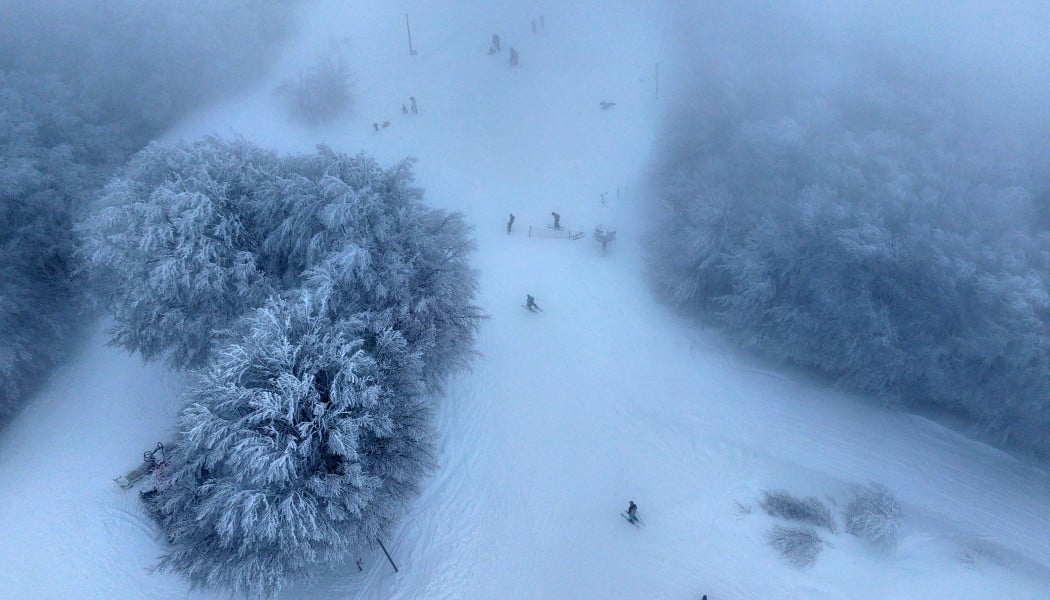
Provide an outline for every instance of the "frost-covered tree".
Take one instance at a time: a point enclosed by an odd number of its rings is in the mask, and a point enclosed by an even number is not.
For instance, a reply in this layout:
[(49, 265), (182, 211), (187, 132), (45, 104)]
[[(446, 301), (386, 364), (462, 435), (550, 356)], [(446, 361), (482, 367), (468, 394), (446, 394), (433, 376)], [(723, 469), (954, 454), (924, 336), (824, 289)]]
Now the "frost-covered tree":
[(92, 260), (99, 289), (114, 316), (113, 341), (150, 359), (167, 353), (172, 363), (180, 367), (203, 365), (213, 344), (213, 332), (227, 327), (250, 308), (259, 306), (275, 289), (256, 265), (259, 239), (251, 221), (251, 193), (277, 168), (278, 158), (242, 141), (227, 143), (211, 138), (197, 144), (168, 146), (153, 143), (135, 157), (105, 188), (95, 213), (85, 224), (85, 251)]
[(1046, 454), (1050, 451), (1050, 226), (1046, 216), (1048, 178), (1040, 157), (1047, 137), (1014, 130), (976, 95), (959, 91), (964, 84), (947, 75), (931, 78), (929, 72), (887, 71), (845, 50), (818, 70), (798, 55), (734, 57), (697, 77), (696, 89), (669, 116), (652, 171), (652, 280), (658, 291), (678, 309), (718, 323), (744, 346), (784, 363), (806, 367), (846, 388), (875, 394), (890, 402), (938, 406), (968, 416), (1001, 441)]
[(453, 370), (467, 367), (481, 312), (472, 302), (478, 283), (468, 261), (473, 244), (461, 215), (425, 207), (407, 160), (386, 171), (369, 157), (341, 155), (323, 147), (311, 154), (277, 157), (241, 141), (228, 142), (211, 138), (192, 144), (148, 147), (107, 187), (102, 206), (88, 224), (86, 246), (98, 268), (98, 276), (114, 283), (106, 297), (115, 314), (116, 342), (151, 357), (166, 352), (181, 366), (201, 366), (166, 463), (157, 476), (158, 489), (147, 501), (173, 545), (162, 564), (203, 586), (228, 588), (250, 596), (275, 592), (288, 582), (308, 576), (313, 567), (365, 551), (400, 514), (431, 462), (431, 395)]
[(363, 553), (392, 522), (432, 463), (432, 421), (422, 376), (422, 360), (395, 330), (371, 330), (363, 319), (339, 317), (325, 292), (308, 289), (292, 292), (247, 315), (209, 366), (200, 373), (179, 421), (179, 434), (151, 502), (173, 547), (161, 563), (203, 586), (228, 588), (247, 596), (273, 595), (291, 580), (307, 577), (312, 567)]
[(115, 314), (114, 341), (149, 358), (167, 352), (177, 366), (203, 365), (214, 339), (213, 332), (226, 328), (248, 308), (260, 306), (267, 295), (303, 285), (308, 270), (327, 264), (344, 274), (331, 285), (341, 286), (341, 299), (353, 312), (365, 306), (384, 327), (396, 328), (423, 355), (428, 381), (434, 384), (454, 368), (465, 365), (480, 312), (472, 303), (477, 278), (466, 260), (474, 245), (462, 216), (423, 206), (421, 190), (412, 186), (411, 162), (406, 161), (387, 171), (367, 156), (350, 157), (321, 146), (316, 153), (278, 158), (245, 142), (208, 138), (195, 143), (172, 146), (152, 145), (134, 158), (122, 174), (107, 186), (98, 210), (86, 226), (86, 248), (107, 291), (107, 301)]
[(86, 211), (89, 199), (122, 161), (185, 112), (244, 83), (270, 60), (290, 3), (283, 0), (260, 2), (236, 0), (137, 3), (123, 0), (64, 0), (57, 2), (0, 2), (0, 415), (16, 409), (65, 354), (82, 326), (92, 322), (73, 230)]
[(76, 267), (72, 229), (78, 205), (99, 180), (98, 171), (107, 169), (119, 151), (119, 139), (111, 128), (93, 122), (92, 106), (79, 102), (71, 89), (53, 77), (34, 77), (0, 70), (0, 257), (0, 415), (14, 410), (22, 404), (35, 383), (60, 361), (79, 328), (83, 299), (75, 273)]

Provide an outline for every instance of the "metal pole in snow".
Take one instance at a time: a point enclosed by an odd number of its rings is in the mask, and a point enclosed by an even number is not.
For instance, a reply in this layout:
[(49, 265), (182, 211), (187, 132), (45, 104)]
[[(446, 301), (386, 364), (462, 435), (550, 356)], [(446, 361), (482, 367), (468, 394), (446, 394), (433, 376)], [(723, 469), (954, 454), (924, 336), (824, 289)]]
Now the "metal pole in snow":
[(657, 62), (655, 68), (655, 97), (658, 101), (659, 97), (659, 62)]
[(395, 563), (393, 562), (391, 557), (381, 540), (377, 538), (376, 542), (378, 542), (386, 557), (392, 566), (395, 572), (399, 572), (399, 571)]
[(413, 47), (408, 13), (407, 12), (405, 16), (406, 20), (406, 30), (408, 35), (408, 39), (410, 54), (410, 56), (415, 56), (416, 52)]

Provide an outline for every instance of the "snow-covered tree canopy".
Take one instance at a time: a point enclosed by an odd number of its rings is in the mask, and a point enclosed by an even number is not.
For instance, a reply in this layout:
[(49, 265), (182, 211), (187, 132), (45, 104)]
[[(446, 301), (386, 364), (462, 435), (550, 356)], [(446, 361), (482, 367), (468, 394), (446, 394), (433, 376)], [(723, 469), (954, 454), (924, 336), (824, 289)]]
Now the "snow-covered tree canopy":
[(196, 143), (167, 146), (153, 144), (132, 159), (125, 171), (107, 186), (97, 212), (87, 223), (85, 245), (97, 268), (104, 296), (115, 314), (114, 341), (149, 358), (167, 352), (175, 366), (203, 366), (217, 338), (212, 333), (227, 328), (249, 308), (261, 306), (268, 296), (303, 284), (308, 269), (321, 266), (340, 276), (324, 283), (339, 288), (339, 300), (353, 310), (364, 307), (389, 326), (398, 328), (424, 356), (429, 375), (443, 376), (453, 367), (462, 366), (479, 311), (470, 305), (475, 277), (465, 261), (474, 244), (460, 215), (422, 207), (420, 190), (412, 187), (411, 163), (406, 161), (386, 172), (370, 158), (341, 155), (321, 146), (316, 154), (278, 158), (242, 140), (229, 142), (211, 137)]
[(73, 229), (92, 196), (118, 165), (173, 121), (202, 102), (239, 88), (271, 59), (292, 1), (244, 2), (240, 0), (166, 0), (146, 3), (123, 0), (62, 0), (51, 2), (0, 2), (0, 415), (15, 410), (63, 356), (83, 325), (92, 321), (78, 273), (80, 268)]
[(360, 555), (386, 530), (431, 465), (431, 411), (424, 397), (423, 362), (400, 334), (391, 329), (375, 331), (366, 314), (339, 315), (328, 290), (302, 289), (271, 301), (242, 320), (228, 344), (199, 375), (181, 419), (173, 453), (158, 479), (159, 487), (151, 502), (173, 547), (162, 564), (190, 577), (197, 584), (231, 589), (249, 597), (274, 594), (290, 580), (309, 576), (312, 566)]
[(949, 75), (889, 71), (845, 50), (833, 58), (762, 56), (708, 67), (670, 116), (653, 172), (654, 203), (653, 274), (658, 289), (677, 306), (716, 318), (745, 345), (777, 359), (813, 368), (850, 388), (917, 403), (933, 403), (970, 416), (998, 438), (1043, 452), (1050, 451), (1050, 242), (1046, 198), (1045, 139), (1017, 129), (982, 96)]
[(207, 138), (197, 143), (147, 147), (107, 186), (96, 215), (86, 225), (86, 243), (114, 316), (114, 341), (149, 358), (166, 353), (175, 365), (195, 368), (198, 376), (150, 504), (174, 546), (163, 563), (203, 586), (230, 588), (250, 596), (274, 592), (293, 579), (307, 576), (312, 566), (363, 552), (395, 519), (431, 463), (431, 413), (428, 397), (453, 370), (467, 367), (481, 311), (472, 304), (477, 279), (467, 260), (474, 246), (461, 215), (423, 206), (421, 190), (413, 186), (410, 160), (384, 171), (372, 158), (339, 154), (322, 146), (313, 154), (279, 157), (244, 142)]

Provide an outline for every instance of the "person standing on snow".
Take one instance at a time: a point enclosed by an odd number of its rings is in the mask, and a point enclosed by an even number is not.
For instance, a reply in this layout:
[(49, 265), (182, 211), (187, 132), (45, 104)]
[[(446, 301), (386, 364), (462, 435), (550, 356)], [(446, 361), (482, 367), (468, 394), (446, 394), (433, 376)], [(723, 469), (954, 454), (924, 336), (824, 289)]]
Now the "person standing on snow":
[(627, 512), (629, 522), (630, 521), (633, 523), (637, 521), (638, 517), (637, 516), (637, 505), (632, 500), (628, 502), (630, 503)]
[(554, 229), (561, 229), (560, 222), (560, 214), (552, 211), (551, 214), (554, 220), (554, 226), (553, 224)]
[(509, 220), (506, 227), (507, 231), (507, 234), (510, 234), (512, 229), (513, 224), (515, 220), (515, 216), (511, 213), (510, 212)]
[(526, 308), (531, 311), (534, 312), (538, 311), (542, 312), (542, 309), (536, 304), (533, 296), (527, 294)]

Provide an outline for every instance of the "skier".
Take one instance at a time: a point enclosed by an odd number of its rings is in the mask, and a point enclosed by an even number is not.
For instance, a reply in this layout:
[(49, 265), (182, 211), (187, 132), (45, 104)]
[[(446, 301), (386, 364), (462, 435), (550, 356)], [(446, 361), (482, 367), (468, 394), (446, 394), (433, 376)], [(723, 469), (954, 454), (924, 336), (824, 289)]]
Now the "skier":
[(500, 37), (498, 34), (493, 34), (491, 43), (490, 48), (490, 54), (493, 54), (497, 52), (501, 52)]
[(554, 220), (554, 223), (553, 228), (556, 229), (561, 229), (560, 222), (560, 214), (552, 211), (551, 214)]
[(408, 110), (405, 104), (403, 103), (401, 107), (402, 111), (402, 114), (408, 115)]
[(418, 110), (416, 100), (414, 96), (409, 97), (411, 109), (412, 114), (418, 114)]
[(637, 505), (631, 500), (627, 511), (628, 519), (632, 523), (636, 523), (638, 519), (637, 514)]
[(616, 231), (605, 231), (600, 225), (595, 228), (593, 239), (601, 244), (603, 255), (606, 252), (608, 243), (615, 241)]
[(532, 312), (541, 311), (542, 313), (542, 309), (536, 304), (533, 296), (527, 294), (526, 308)]
[(509, 64), (512, 66), (518, 66), (519, 62), (518, 52), (512, 47), (511, 49), (510, 47)]
[(512, 226), (515, 220), (515, 216), (511, 213), (510, 212), (509, 220), (507, 224), (507, 234), (511, 233)]
[(374, 130), (377, 132), (379, 131), (379, 126), (378, 122), (374, 122), (373, 125)]

